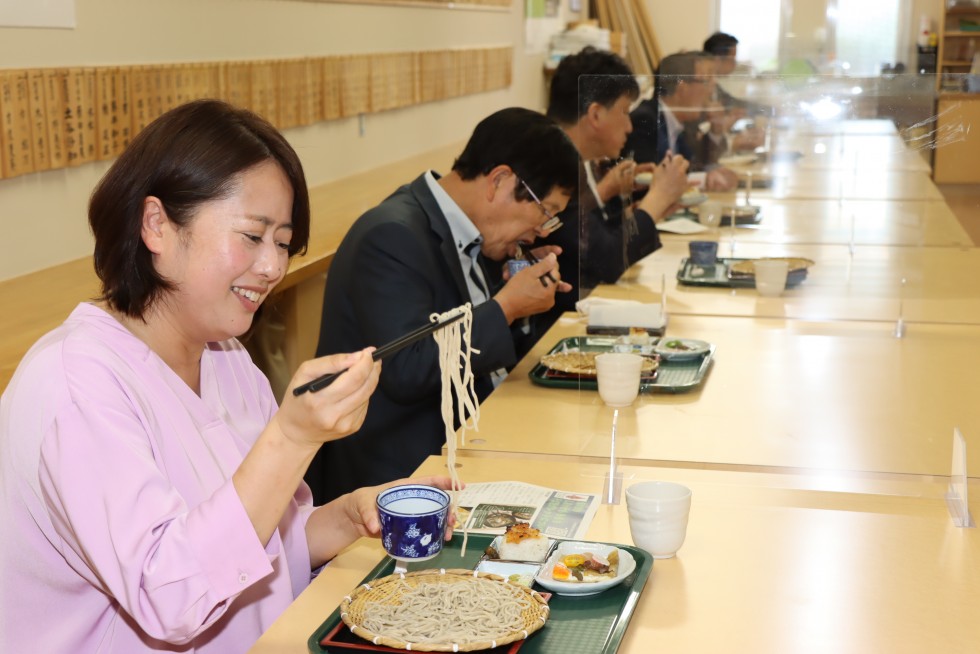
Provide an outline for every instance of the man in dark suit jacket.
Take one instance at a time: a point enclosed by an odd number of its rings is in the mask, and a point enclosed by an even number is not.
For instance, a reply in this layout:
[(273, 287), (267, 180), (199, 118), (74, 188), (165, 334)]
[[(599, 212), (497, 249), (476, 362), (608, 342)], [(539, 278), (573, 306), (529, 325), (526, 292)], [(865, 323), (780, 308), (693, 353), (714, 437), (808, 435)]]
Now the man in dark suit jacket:
[[(725, 90), (720, 83), (715, 85), (714, 100), (720, 110), (711, 113), (711, 124), (707, 147), (719, 150), (723, 153), (727, 150), (739, 151), (752, 150), (765, 144), (765, 131), (755, 124), (735, 134), (728, 134), (732, 127), (739, 119), (747, 117), (765, 120), (772, 112), (771, 107), (736, 97)], [(738, 39), (732, 35), (721, 32), (715, 32), (704, 41), (703, 48), (704, 53), (712, 57), (714, 64), (714, 74), (717, 81), (732, 74), (736, 68)]]
[[(615, 53), (588, 48), (562, 59), (551, 81), (548, 115), (559, 124), (575, 145), (582, 160), (578, 192), (560, 216), (565, 226), (544, 241), (561, 247), (559, 258), (563, 278), (576, 287), (572, 293), (560, 295), (550, 311), (535, 316), (530, 320), (535, 337), (539, 339), (563, 312), (574, 310), (575, 301), (588, 295), (597, 284), (615, 282), (629, 266), (662, 246), (655, 222), (661, 220), (687, 188), (687, 162), (680, 157), (654, 171), (653, 165), (637, 166), (631, 159), (614, 163), (632, 128), (629, 108), (639, 95), (639, 86), (627, 63)], [(654, 172), (653, 181), (644, 197), (633, 207), (634, 173), (638, 172)]]
[(662, 162), (668, 151), (683, 156), (690, 161), (690, 171), (707, 171), (705, 186), (708, 191), (731, 191), (737, 186), (737, 178), (733, 171), (719, 166), (708, 157), (713, 153), (706, 146), (698, 128), (715, 90), (712, 58), (699, 52), (684, 52), (670, 55), (662, 60), (656, 76), (654, 97), (639, 104), (631, 114), (634, 128), (623, 150), (632, 151), (637, 162)]
[[(714, 73), (717, 78), (722, 78), (732, 74), (735, 70), (737, 65), (737, 54), (738, 39), (732, 35), (721, 32), (715, 32), (704, 41), (702, 51), (714, 59)], [(734, 96), (719, 85), (715, 87), (715, 99), (723, 106), (726, 111), (733, 113), (735, 118), (762, 116), (768, 116), (772, 114), (771, 107)]]
[[(516, 243), (547, 234), (546, 222), (564, 208), (577, 181), (577, 156), (573, 145), (555, 123), (537, 112), (514, 108), (499, 111), (480, 122), (450, 173), (441, 178), (430, 170), (357, 219), (340, 245), (328, 273), (317, 356), (382, 345), (428, 323), (431, 314), (445, 312), (469, 302), (473, 305), (472, 367), (480, 400), (492, 392), (495, 377), (517, 362), (511, 327), (522, 318), (552, 307), (556, 291), (568, 292), (572, 287), (561, 281), (554, 249), (537, 250), (542, 262), (505, 279), (487, 268), (514, 254)], [(306, 476), (317, 505), (366, 484), (387, 482), (411, 474), (426, 457), (439, 452), (446, 438), (441, 408), (441, 377), (436, 343), (429, 337), (386, 359), (362, 428), (352, 436), (323, 445)], [(548, 272), (560, 283), (539, 281)]]

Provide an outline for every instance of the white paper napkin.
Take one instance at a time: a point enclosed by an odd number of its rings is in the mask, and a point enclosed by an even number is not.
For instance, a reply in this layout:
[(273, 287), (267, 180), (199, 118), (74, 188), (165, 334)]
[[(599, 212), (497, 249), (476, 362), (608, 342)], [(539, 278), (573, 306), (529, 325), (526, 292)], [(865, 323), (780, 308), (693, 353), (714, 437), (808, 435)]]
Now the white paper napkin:
[(689, 218), (675, 218), (663, 221), (657, 224), (657, 228), (659, 232), (666, 232), (678, 234), (694, 234), (708, 231), (708, 227), (697, 222)]
[(588, 316), (588, 325), (600, 327), (636, 327), (656, 330), (663, 329), (666, 324), (666, 317), (659, 303), (651, 304), (628, 300), (615, 300), (599, 298), (586, 298), (576, 303), (576, 309), (581, 313)]

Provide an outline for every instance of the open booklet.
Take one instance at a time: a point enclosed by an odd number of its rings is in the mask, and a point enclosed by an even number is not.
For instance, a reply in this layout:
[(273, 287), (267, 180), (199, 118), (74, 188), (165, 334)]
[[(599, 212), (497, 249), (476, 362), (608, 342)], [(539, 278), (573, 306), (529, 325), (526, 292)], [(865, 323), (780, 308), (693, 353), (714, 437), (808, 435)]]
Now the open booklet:
[(598, 496), (590, 494), (560, 491), (515, 481), (468, 484), (460, 494), (458, 513), (469, 532), (499, 534), (518, 522), (530, 522), (532, 527), (551, 537), (559, 538), (580, 539), (584, 538), (598, 508)]

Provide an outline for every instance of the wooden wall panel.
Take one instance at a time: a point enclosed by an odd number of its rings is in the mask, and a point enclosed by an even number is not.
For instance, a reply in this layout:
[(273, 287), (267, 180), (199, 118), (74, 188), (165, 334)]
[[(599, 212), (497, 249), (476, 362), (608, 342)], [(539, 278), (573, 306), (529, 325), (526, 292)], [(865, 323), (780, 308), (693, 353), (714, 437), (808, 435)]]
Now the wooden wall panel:
[(298, 59), (9, 70), (0, 70), (0, 178), (114, 158), (120, 154), (138, 132), (167, 110), (198, 98), (218, 98), (258, 113), (282, 129), (506, 88), (512, 83), (513, 47), (512, 46), (312, 57)]

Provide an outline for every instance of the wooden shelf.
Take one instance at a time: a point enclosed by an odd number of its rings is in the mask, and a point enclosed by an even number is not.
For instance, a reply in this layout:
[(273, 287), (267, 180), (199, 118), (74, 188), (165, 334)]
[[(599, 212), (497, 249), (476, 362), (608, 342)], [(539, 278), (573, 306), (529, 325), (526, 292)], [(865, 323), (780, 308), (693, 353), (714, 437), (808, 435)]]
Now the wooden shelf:
[(939, 94), (938, 100), (936, 129), (938, 134), (961, 134), (961, 136), (946, 141), (935, 149), (933, 178), (936, 183), (967, 184), (980, 184), (980, 148), (978, 142), (979, 135), (975, 130), (963, 129), (980, 123), (980, 94), (946, 91)]
[(963, 16), (975, 14), (980, 14), (980, 6), (975, 6), (973, 7), (959, 7), (947, 9), (945, 13), (948, 16)]
[(947, 0), (939, 0), (943, 9), (940, 18), (940, 23), (938, 27), (938, 39), (936, 87), (937, 93), (943, 91), (943, 80), (948, 75), (960, 75), (969, 71), (972, 64), (973, 56), (966, 60), (964, 56), (968, 50), (980, 50), (971, 47), (974, 39), (980, 39), (980, 30), (961, 29), (961, 21), (968, 18), (972, 21), (980, 18), (980, 6), (961, 6), (953, 8), (946, 8)]

